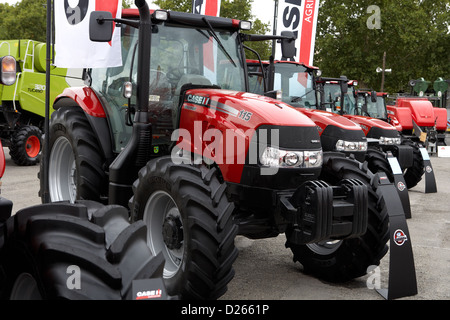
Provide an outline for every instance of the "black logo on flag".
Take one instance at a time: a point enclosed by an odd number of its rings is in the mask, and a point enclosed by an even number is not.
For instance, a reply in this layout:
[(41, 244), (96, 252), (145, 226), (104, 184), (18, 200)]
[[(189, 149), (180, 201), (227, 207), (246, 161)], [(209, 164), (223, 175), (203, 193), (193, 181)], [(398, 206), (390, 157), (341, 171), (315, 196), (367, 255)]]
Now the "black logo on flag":
[(201, 0), (194, 0), (193, 3), (193, 13), (197, 14), (201, 14), (203, 2), (205, 1)]
[(70, 3), (69, 5), (69, 0), (64, 0), (64, 8), (67, 19), (67, 20), (71, 25), (75, 25), (83, 21), (87, 14), (88, 9), (89, 5), (89, 0), (85, 0), (71, 1), (72, 3), (74, 2), (78, 2), (78, 3), (75, 7), (71, 7)]

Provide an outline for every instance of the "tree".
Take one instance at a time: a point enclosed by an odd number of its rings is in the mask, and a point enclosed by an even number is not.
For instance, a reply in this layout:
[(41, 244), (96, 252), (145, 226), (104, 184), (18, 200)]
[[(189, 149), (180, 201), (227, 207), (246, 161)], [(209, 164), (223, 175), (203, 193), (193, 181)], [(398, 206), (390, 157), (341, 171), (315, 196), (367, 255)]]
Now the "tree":
[[(254, 19), (254, 17), (251, 13), (251, 9), (253, 0), (222, 0), (221, 3), (220, 16), (233, 19), (252, 21), (252, 30), (245, 33), (262, 34), (269, 34), (269, 25), (258, 19)], [(192, 12), (192, 0), (157, 0), (153, 3), (164, 9), (185, 12)], [(266, 41), (264, 42), (250, 42), (246, 43), (247, 46), (257, 51), (261, 55), (262, 59), (268, 59), (271, 53), (271, 41)], [(253, 53), (247, 52), (250, 58), (254, 57)]]
[[(376, 68), (382, 66), (383, 53), (386, 52), (386, 67), (392, 69), (392, 73), (386, 74), (385, 81), (385, 91), (396, 92), (403, 90), (409, 91), (408, 80), (423, 77), (433, 81), (439, 76), (450, 78), (450, 33), (449, 29), (450, 13), (450, 0), (385, 0), (381, 1), (363, 0), (356, 2), (348, 0), (322, 0), (320, 4), (316, 40), (315, 64), (319, 66), (327, 76), (337, 76), (344, 74), (353, 79), (359, 80), (364, 86), (379, 90), (381, 81), (381, 74), (375, 72)], [(372, 23), (377, 17), (377, 13), (381, 26), (376, 26)], [(370, 5), (375, 5), (379, 10), (368, 10)]]
[(12, 6), (6, 5), (0, 6), (0, 13), (2, 18), (0, 24), (0, 39), (8, 40), (9, 39), (30, 39), (45, 42), (46, 38), (46, 0), (22, 0), (22, 1)]
[(192, 10), (192, 0), (154, 0), (156, 1), (152, 1), (161, 8), (166, 10), (170, 10), (182, 12), (191, 12)]

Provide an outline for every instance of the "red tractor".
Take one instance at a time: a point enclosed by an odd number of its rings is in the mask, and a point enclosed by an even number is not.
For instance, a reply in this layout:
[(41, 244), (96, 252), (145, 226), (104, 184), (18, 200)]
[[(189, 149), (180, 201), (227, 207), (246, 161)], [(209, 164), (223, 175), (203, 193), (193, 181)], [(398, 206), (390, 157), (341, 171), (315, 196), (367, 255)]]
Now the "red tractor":
[[(277, 99), (289, 104), (296, 109), (300, 111), (314, 121), (318, 128), (323, 149), (328, 152), (342, 152), (348, 156), (352, 156), (362, 163), (365, 159), (368, 145), (366, 137), (360, 126), (340, 115), (324, 110), (320, 110), (320, 97), (317, 84), (315, 82), (322, 71), (315, 67), (292, 61), (274, 61), (272, 64), (268, 62), (262, 62), (264, 73), (261, 70), (260, 62), (256, 60), (248, 60), (247, 65), (249, 69), (250, 80), (250, 90), (255, 93), (262, 94), (267, 94), (267, 92), (279, 95)], [(263, 87), (266, 82), (266, 88)]]
[[(325, 110), (320, 110), (325, 104), (321, 103), (323, 96), (323, 84), (328, 81), (339, 84), (340, 90), (334, 94), (337, 99), (344, 99), (347, 91), (347, 77), (336, 79), (320, 77), (321, 71), (317, 67), (309, 66), (297, 62), (284, 60), (280, 61), (263, 62), (256, 60), (247, 60), (249, 71), (250, 91), (260, 94), (278, 95), (277, 99), (284, 101), (313, 120), (318, 128), (324, 153), (324, 159), (328, 159), (332, 156), (342, 153), (359, 161), (368, 163), (368, 167), (375, 172), (383, 171), (392, 182), (396, 182), (397, 189), (403, 205), (406, 216), (409, 217), (411, 212), (408, 193), (400, 171), (395, 179), (392, 166), (399, 166), (395, 162), (391, 165), (386, 154), (381, 150), (374, 150), (380, 141), (367, 138), (361, 126), (338, 114), (332, 112), (330, 107)], [(367, 168), (362, 170), (367, 172)]]
[[(327, 152), (341, 152), (356, 159), (361, 162), (367, 161), (370, 169), (374, 172), (383, 171), (393, 181), (393, 173), (384, 151), (393, 148), (379, 149), (378, 145), (389, 139), (387, 137), (399, 138), (399, 135), (392, 126), (379, 120), (370, 118), (364, 119), (356, 119), (355, 123), (352, 116), (342, 116), (335, 110), (340, 110), (339, 101), (347, 99), (348, 79), (344, 77), (334, 79), (321, 77), (321, 72), (318, 68), (291, 61), (275, 61), (271, 64), (267, 62), (262, 63), (264, 70), (265, 82), (261, 70), (261, 62), (248, 60), (250, 79), (250, 87), (253, 92), (261, 94), (265, 92), (271, 94), (280, 93), (279, 99), (289, 104), (306, 115), (315, 122), (318, 128), (323, 148)], [(384, 135), (381, 139), (376, 139), (370, 134), (366, 137), (368, 126), (378, 128), (377, 136)], [(331, 86), (335, 91), (325, 93)], [(404, 184), (400, 188), (399, 192), (405, 191)], [(264, 88), (266, 81), (269, 88)], [(363, 125), (361, 121), (367, 121)]]
[[(146, 244), (145, 224), (141, 221), (130, 225), (126, 208), (114, 205), (107, 206), (91, 201), (78, 201), (74, 203), (62, 203), (44, 204), (22, 209), (11, 217), (13, 202), (0, 196), (0, 299), (22, 300), (63, 299), (84, 300), (88, 299), (109, 300), (136, 299), (132, 285), (134, 280), (149, 280), (152, 286), (147, 289), (161, 290), (161, 298), (168, 297), (161, 279), (164, 259), (161, 254), (154, 258)], [(11, 85), (15, 82), (16, 62), (12, 56), (0, 57), (0, 85)], [(0, 141), (0, 179), (5, 171), (5, 155)]]
[(447, 111), (445, 107), (446, 97), (448, 89), (448, 81), (440, 80), (435, 81), (434, 88), (437, 93), (436, 96), (426, 96), (424, 93), (428, 86), (428, 82), (421, 79), (409, 81), (414, 93), (408, 96), (402, 95), (397, 96), (393, 104), (387, 104), (387, 93), (383, 93), (369, 92), (361, 90), (355, 91), (362, 112), (368, 112), (374, 117), (386, 121), (395, 126), (405, 139), (409, 139), (423, 145), (427, 149), (430, 154), (437, 153), (437, 145), (446, 145), (445, 140), (445, 135), (447, 128)]
[[(131, 221), (143, 220), (147, 226), (148, 244), (153, 253), (163, 252), (166, 261), (163, 274), (169, 294), (189, 298), (218, 298), (223, 294), (234, 273), (232, 266), (238, 254), (233, 241), (237, 233), (255, 239), (286, 234), (287, 242), (297, 260), (300, 255), (305, 268), (332, 280), (346, 280), (366, 274), (368, 265), (377, 265), (387, 250), (385, 233), (388, 227), (388, 217), (382, 211), (383, 201), (369, 200), (376, 197), (360, 179), (343, 179), (334, 174), (335, 181), (318, 180), (323, 162), (323, 151), (316, 125), (312, 121), (283, 102), (249, 93), (241, 30), (250, 28), (248, 22), (231, 19), (160, 10), (150, 12), (146, 2), (136, 0), (137, 9), (123, 10), (123, 18), (118, 20), (122, 29), (123, 67), (86, 70), (88, 86), (67, 89), (56, 99), (44, 152), (48, 153), (48, 170), (43, 164), (41, 195), (44, 201), (91, 199), (129, 206)], [(110, 41), (113, 18), (105, 12), (94, 12), (91, 17), (92, 40)]]
[(359, 125), (363, 130), (367, 137), (371, 141), (368, 152), (369, 164), (369, 168), (376, 173), (379, 169), (386, 173), (383, 163), (384, 153), (389, 151), (397, 158), (407, 187), (409, 189), (413, 188), (422, 178), (424, 171), (424, 165), (421, 153), (418, 145), (409, 139), (402, 136), (398, 130), (398, 126), (394, 126), (395, 122), (391, 124), (382, 120), (387, 114), (379, 103), (374, 102), (369, 111), (366, 106), (357, 102), (355, 91), (356, 81), (348, 81), (349, 93), (336, 99), (332, 97), (340, 94), (341, 90), (338, 83), (331, 81), (323, 82), (322, 104), (321, 108), (326, 108), (331, 111), (342, 115)]

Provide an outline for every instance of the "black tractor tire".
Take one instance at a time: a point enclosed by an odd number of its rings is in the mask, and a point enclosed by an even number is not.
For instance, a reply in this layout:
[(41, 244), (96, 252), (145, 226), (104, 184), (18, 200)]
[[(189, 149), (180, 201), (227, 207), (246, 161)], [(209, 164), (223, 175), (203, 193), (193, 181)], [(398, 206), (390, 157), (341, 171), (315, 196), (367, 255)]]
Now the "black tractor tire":
[(374, 148), (368, 148), (365, 159), (368, 165), (368, 169), (373, 173), (381, 172), (385, 173), (391, 183), (394, 181), (394, 176), (392, 170), (384, 152)]
[(420, 152), (418, 144), (409, 139), (403, 139), (402, 144), (411, 146), (413, 149), (413, 163), (411, 167), (407, 168), (402, 168), (405, 181), (407, 188), (410, 189), (416, 186), (421, 180), (425, 171), (424, 163), (421, 152)]
[(42, 145), (42, 132), (38, 127), (30, 125), (25, 125), (17, 128), (12, 135), (11, 139), (11, 143), (9, 147), (10, 151), (9, 153), (14, 163), (20, 166), (29, 166), (36, 165), (40, 160)]
[(234, 239), (239, 229), (232, 219), (234, 204), (228, 201), (226, 194), (226, 184), (219, 180), (218, 172), (215, 167), (211, 168), (201, 165), (174, 164), (169, 156), (149, 161), (140, 171), (137, 179), (133, 185), (133, 196), (130, 201), (130, 205), (132, 221), (143, 220), (147, 226), (148, 236), (148, 245), (154, 254), (162, 251), (165, 257), (164, 280), (169, 295), (176, 295), (184, 299), (217, 299), (226, 292), (228, 284), (234, 276), (233, 262), (236, 260), (238, 252), (234, 244)]
[(42, 173), (43, 169), (41, 164), (41, 172), (39, 175), (41, 182), (40, 195), (43, 201), (46, 202), (44, 191), (48, 192), (50, 202), (84, 200), (102, 201), (107, 193), (108, 183), (107, 176), (103, 168), (105, 163), (98, 140), (91, 127), (82, 108), (75, 107), (63, 107), (53, 112), (49, 128), (49, 146), (44, 145), (45, 151), (49, 153), (48, 177), (48, 190), (44, 190)]
[(130, 224), (127, 210), (123, 207), (115, 205), (106, 206), (92, 201), (82, 201), (72, 204), (67, 202), (38, 205), (21, 210), (0, 225), (0, 262), (0, 298), (15, 300), (61, 299), (80, 300), (117, 300), (132, 299), (132, 281), (140, 279), (161, 278), (164, 262), (162, 255), (155, 256), (151, 254), (146, 241), (146, 227), (142, 221)]
[[(286, 242), (286, 246), (292, 250), (294, 262), (298, 261), (303, 265), (304, 271), (326, 281), (333, 282), (344, 282), (365, 275), (369, 266), (378, 265), (388, 250), (387, 242), (389, 238), (389, 223), (388, 214), (383, 201), (380, 200), (375, 188), (371, 183), (372, 173), (358, 161), (339, 155), (329, 156), (325, 155), (323, 168), (320, 179), (334, 186), (343, 179), (358, 179), (368, 186), (369, 203), (368, 210), (368, 226), (367, 231), (363, 236), (336, 241), (326, 241), (318, 243), (299, 245)], [(289, 240), (290, 229), (285, 233)]]

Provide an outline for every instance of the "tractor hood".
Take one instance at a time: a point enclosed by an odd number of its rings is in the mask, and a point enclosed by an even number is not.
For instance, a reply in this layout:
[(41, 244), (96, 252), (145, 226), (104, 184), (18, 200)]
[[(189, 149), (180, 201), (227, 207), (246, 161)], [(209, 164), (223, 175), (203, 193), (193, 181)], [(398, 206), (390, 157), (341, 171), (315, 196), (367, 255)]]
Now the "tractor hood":
[(245, 129), (255, 129), (262, 125), (283, 126), (288, 126), (315, 127), (315, 123), (302, 113), (295, 110), (289, 105), (280, 101), (267, 97), (255, 94), (235, 91), (215, 89), (192, 89), (185, 92), (182, 109), (182, 113), (186, 110), (194, 112), (200, 112), (212, 118), (211, 121), (223, 122), (228, 128)]
[(360, 126), (366, 135), (367, 136), (369, 132), (372, 128), (377, 128), (378, 130), (385, 131), (392, 131), (392, 133), (396, 133), (398, 132), (396, 128), (390, 124), (384, 121), (374, 118), (364, 116), (356, 115), (345, 115), (346, 118), (354, 122)]
[[(251, 186), (260, 183), (245, 181), (250, 176), (254, 177), (259, 176), (259, 168), (257, 162), (262, 153), (268, 146), (286, 150), (305, 151), (319, 153), (322, 149), (319, 133), (314, 122), (305, 115), (283, 102), (256, 94), (217, 89), (196, 88), (187, 90), (183, 95), (183, 100), (179, 110), (179, 119), (180, 137), (176, 146), (184, 150), (190, 150), (195, 154), (202, 154), (206, 158), (218, 164), (225, 181), (236, 183), (242, 182)], [(285, 173), (290, 177), (297, 177), (294, 172), (298, 171), (308, 174), (316, 175), (320, 170), (320, 166), (308, 168), (296, 168)], [(258, 172), (256, 176), (244, 170), (244, 164), (248, 170)], [(274, 182), (279, 180), (268, 179)]]
[(302, 108), (297, 109), (308, 116), (318, 126), (323, 130), (329, 126), (334, 126), (339, 128), (343, 130), (348, 130), (361, 131), (361, 135), (365, 135), (362, 131), (360, 126), (346, 118), (340, 115), (326, 111), (321, 110)]
[[(315, 122), (318, 128), (321, 138), (322, 147), (324, 151), (329, 151), (333, 152), (338, 151), (342, 151), (347, 154), (353, 154), (357, 160), (364, 161), (367, 145), (367, 139), (361, 127), (355, 123), (340, 115), (330, 112), (321, 110), (302, 108), (296, 110), (298, 110), (302, 112)], [(343, 147), (348, 143), (349, 143), (348, 147)], [(344, 149), (337, 149), (342, 147)]]

